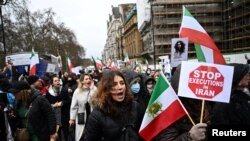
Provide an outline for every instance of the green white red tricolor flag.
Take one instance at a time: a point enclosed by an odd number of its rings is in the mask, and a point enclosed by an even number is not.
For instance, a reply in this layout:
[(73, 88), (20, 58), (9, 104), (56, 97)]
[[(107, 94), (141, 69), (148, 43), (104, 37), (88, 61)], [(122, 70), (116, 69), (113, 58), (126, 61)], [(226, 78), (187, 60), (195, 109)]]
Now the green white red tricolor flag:
[(96, 64), (99, 70), (102, 69), (103, 65), (100, 59), (98, 57), (96, 61), (95, 59), (96, 63)]
[(67, 61), (68, 67), (69, 72), (72, 72), (73, 67), (73, 63), (72, 65), (71, 61), (69, 57), (67, 57)]
[(225, 64), (225, 61), (222, 55), (214, 42), (204, 29), (192, 15), (183, 5), (183, 17), (180, 30), (179, 32), (179, 36), (182, 38), (187, 37), (189, 41), (195, 43), (195, 47), (198, 60), (204, 62), (218, 64)]
[(35, 53), (33, 48), (32, 51), (30, 59), (30, 68), (29, 75), (36, 75), (36, 64), (39, 63), (37, 60), (36, 56), (35, 58)]
[(141, 125), (139, 133), (142, 138), (147, 141), (151, 140), (164, 129), (165, 129), (182, 117), (187, 113), (181, 102), (176, 94), (168, 81), (162, 71), (158, 79), (155, 87), (152, 94), (148, 105)]

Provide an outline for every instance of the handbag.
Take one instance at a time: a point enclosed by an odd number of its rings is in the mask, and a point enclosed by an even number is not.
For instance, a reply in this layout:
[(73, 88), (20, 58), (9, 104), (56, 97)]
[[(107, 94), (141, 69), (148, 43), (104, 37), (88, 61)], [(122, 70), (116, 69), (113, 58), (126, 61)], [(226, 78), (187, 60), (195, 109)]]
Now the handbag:
[(27, 129), (29, 117), (28, 114), (32, 106), (32, 103), (29, 107), (28, 111), (26, 112), (25, 117), (27, 117), (27, 119), (26, 124), (24, 128), (18, 128), (16, 131), (15, 141), (29, 141), (30, 137), (30, 135), (28, 129)]
[(78, 113), (78, 124), (85, 124), (84, 115), (86, 113)]

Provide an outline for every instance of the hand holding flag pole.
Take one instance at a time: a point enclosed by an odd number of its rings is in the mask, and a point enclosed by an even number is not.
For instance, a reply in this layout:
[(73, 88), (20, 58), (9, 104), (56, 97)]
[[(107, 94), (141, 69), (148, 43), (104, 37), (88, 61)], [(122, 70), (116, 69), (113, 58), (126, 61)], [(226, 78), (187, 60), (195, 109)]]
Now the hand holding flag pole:
[(168, 81), (165, 75), (161, 72), (153, 91), (147, 107), (146, 112), (144, 115), (142, 123), (140, 129), (139, 133), (142, 138), (147, 141), (150, 141), (162, 131), (170, 126), (185, 115), (187, 115), (192, 124), (195, 125), (195, 124), (191, 117), (184, 106), (179, 99), (174, 90)]
[(205, 104), (205, 100), (203, 98), (202, 102), (201, 113), (200, 119), (200, 123), (204, 122), (203, 121), (204, 109)]
[[(225, 60), (223, 56), (220, 52), (220, 51), (212, 39), (207, 33), (205, 30), (199, 23), (185, 7), (183, 5), (183, 17), (179, 33), (180, 38), (181, 37), (187, 37), (189, 41), (194, 43), (195, 44), (195, 48), (198, 60), (204, 62), (218, 64), (225, 64)], [(200, 119), (200, 123), (202, 123), (203, 119), (204, 110), (205, 100), (202, 100), (201, 115)]]

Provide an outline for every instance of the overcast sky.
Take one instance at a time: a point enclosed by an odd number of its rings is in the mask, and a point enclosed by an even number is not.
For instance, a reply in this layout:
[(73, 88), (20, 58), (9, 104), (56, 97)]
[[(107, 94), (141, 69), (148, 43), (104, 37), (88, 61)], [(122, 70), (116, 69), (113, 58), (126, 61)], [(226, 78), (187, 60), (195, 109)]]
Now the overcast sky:
[(111, 5), (118, 6), (118, 4), (127, 3), (136, 3), (136, 0), (30, 0), (31, 2), (30, 9), (33, 11), (40, 9), (41, 10), (47, 8), (52, 8), (56, 14), (55, 18), (56, 22), (65, 22), (66, 26), (73, 30), (76, 35), (78, 41), (81, 45), (85, 47), (86, 51), (86, 57), (90, 57), (92, 56), (97, 57), (101, 57), (101, 51), (103, 50), (107, 37), (106, 21), (108, 20), (108, 15), (111, 14)]

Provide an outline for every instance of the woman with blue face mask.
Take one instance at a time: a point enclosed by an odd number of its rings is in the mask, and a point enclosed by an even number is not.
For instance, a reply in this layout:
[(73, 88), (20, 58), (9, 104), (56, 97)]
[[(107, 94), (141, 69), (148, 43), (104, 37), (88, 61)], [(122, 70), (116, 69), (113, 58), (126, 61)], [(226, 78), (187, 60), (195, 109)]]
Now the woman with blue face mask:
[(140, 78), (139, 78), (136, 80), (135, 81), (131, 86), (131, 90), (134, 95), (137, 95), (139, 93), (140, 89)]
[(123, 72), (123, 73), (130, 87), (130, 89), (134, 97), (134, 100), (138, 102), (141, 106), (142, 107), (142, 111), (146, 110), (147, 105), (148, 101), (148, 95), (147, 97), (146, 87), (144, 85), (143, 81), (143, 77), (141, 76), (142, 75), (133, 71), (127, 71)]

